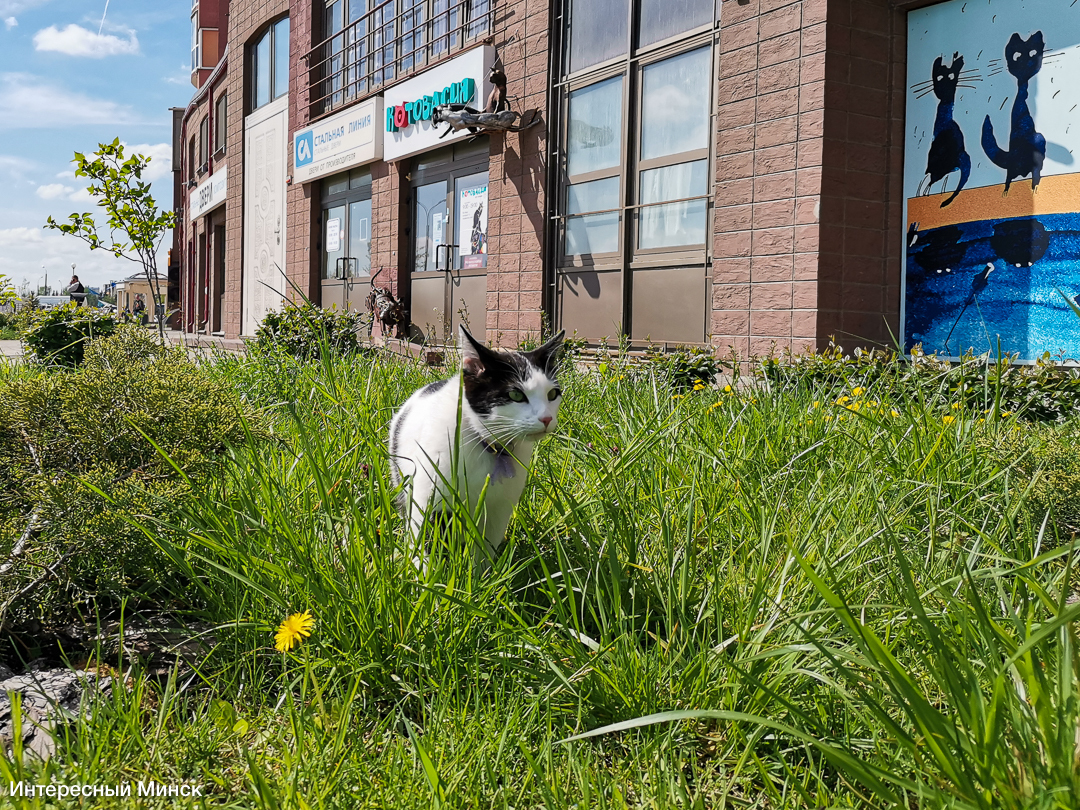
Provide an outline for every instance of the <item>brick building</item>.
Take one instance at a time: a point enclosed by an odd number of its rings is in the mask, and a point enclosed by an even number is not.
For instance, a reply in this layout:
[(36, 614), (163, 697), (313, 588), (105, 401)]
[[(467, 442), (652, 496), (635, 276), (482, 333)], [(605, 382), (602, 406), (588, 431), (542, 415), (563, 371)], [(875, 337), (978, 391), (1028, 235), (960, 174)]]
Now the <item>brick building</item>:
[[(823, 346), (833, 334), (850, 344), (889, 343), (900, 334), (906, 216), (904, 164), (909, 12), (933, 4), (915, 0), (343, 0), (198, 0), (193, 11), (193, 81), (199, 89), (182, 117), (184, 212), (176, 237), (186, 330), (250, 336), (266, 311), (300, 294), (326, 306), (362, 307), (373, 276), (404, 300), (412, 323), (403, 336), (438, 343), (462, 320), (493, 344), (512, 345), (550, 323), (587, 338), (707, 344), (745, 354)], [(526, 125), (520, 132), (451, 132), (437, 109), (448, 102), (483, 108), (492, 90), (491, 68), (505, 72), (508, 103)]]

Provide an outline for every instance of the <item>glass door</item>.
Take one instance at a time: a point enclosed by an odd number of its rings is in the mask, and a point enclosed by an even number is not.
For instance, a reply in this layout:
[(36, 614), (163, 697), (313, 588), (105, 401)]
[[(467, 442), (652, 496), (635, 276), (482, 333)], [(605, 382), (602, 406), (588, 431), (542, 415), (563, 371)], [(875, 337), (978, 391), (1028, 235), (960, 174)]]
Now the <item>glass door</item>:
[(449, 226), (448, 183), (444, 180), (417, 186), (414, 191), (413, 231), (414, 235), (413, 270), (411, 277), (410, 309), (413, 323), (423, 333), (425, 342), (432, 344), (445, 344), (450, 338), (450, 324), (445, 317), (447, 309), (446, 278), (448, 243), (452, 230)]

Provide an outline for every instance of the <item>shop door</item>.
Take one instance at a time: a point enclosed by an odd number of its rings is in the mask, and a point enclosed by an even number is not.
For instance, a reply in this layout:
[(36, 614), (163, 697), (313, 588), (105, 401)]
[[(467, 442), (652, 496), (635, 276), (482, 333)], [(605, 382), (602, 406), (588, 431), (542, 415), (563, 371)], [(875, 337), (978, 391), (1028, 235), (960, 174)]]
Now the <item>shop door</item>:
[(252, 336), (267, 313), (280, 307), (285, 293), (285, 212), (286, 166), (285, 151), (286, 119), (288, 98), (284, 97), (258, 110), (245, 120), (244, 213), (243, 315), (242, 334)]
[(321, 283), (323, 308), (364, 309), (371, 289), (370, 266), (371, 212), (371, 199), (347, 202), (324, 209), (323, 237), (324, 241), (324, 277)]
[(410, 299), (413, 334), (431, 345), (443, 345), (455, 341), (458, 326), (463, 323), (478, 340), (486, 340), (488, 171), (460, 174), (452, 173), (447, 178), (417, 186), (414, 193), (414, 249)]

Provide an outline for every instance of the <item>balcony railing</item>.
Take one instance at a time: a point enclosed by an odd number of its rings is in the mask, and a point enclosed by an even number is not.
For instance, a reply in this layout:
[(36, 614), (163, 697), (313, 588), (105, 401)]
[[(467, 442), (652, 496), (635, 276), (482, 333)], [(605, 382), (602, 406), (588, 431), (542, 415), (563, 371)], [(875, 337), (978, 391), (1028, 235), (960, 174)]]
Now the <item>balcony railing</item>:
[(306, 54), (310, 120), (314, 120), (356, 100), (372, 94), (381, 88), (417, 72), (474, 42), (480, 41), (492, 32), (495, 0), (386, 0), (352, 23), (332, 33)]

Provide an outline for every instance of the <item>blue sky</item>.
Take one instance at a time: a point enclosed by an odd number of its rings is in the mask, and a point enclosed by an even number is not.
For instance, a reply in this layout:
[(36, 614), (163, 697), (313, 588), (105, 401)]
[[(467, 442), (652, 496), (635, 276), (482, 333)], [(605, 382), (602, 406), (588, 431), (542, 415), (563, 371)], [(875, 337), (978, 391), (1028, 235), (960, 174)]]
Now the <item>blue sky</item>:
[(194, 92), (189, 80), (190, 0), (0, 0), (0, 272), (19, 284), (39, 284), (46, 266), (50, 285), (68, 280), (73, 262), (81, 279), (92, 286), (133, 274), (140, 267), (98, 251), (92, 253), (80, 240), (41, 228), (49, 214), (61, 220), (74, 211), (96, 211), (84, 188), (85, 182), (74, 178), (70, 161), (75, 151), (91, 153), (98, 143), (116, 138), (153, 158), (149, 174), (159, 206), (170, 207), (172, 199), (170, 106), (184, 107)]

